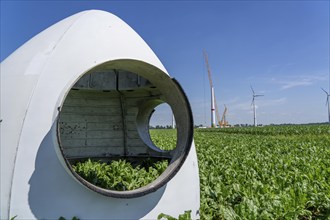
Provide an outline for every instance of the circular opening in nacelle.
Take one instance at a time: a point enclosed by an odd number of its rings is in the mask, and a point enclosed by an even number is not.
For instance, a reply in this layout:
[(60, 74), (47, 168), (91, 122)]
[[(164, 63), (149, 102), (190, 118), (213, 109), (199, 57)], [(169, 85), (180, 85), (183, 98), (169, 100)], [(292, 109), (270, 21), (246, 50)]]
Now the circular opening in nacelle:
[[(123, 60), (105, 63), (90, 70), (77, 80), (67, 93), (61, 106), (57, 132), (58, 139), (61, 152), (67, 166), (75, 178), (88, 188), (107, 196), (126, 198), (141, 196), (154, 191), (167, 183), (178, 172), (189, 152), (192, 141), (193, 131), (193, 126), (191, 110), (187, 99), (179, 84), (162, 71), (141, 61)], [(150, 122), (162, 120), (162, 114), (168, 114), (170, 122), (175, 115), (177, 129), (166, 129), (165, 133), (159, 129), (157, 140), (150, 126)], [(166, 135), (171, 130), (172, 138)], [(160, 143), (170, 143), (168, 146)]]

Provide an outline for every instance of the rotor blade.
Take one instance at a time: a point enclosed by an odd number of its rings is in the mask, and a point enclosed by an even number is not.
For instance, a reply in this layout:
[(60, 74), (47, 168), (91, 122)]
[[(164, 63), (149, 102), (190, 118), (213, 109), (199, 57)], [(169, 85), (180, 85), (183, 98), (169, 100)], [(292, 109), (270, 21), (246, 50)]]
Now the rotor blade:
[(328, 96), (329, 94), (325, 89), (321, 88)]
[(263, 96), (265, 95), (254, 95), (254, 97), (258, 97)]
[(329, 95), (328, 95), (326, 100), (326, 104), (324, 105), (328, 105), (329, 101)]
[(251, 106), (255, 105), (254, 104), (254, 95), (253, 98), (251, 102)]
[(253, 93), (254, 96), (255, 93), (253, 89), (252, 85), (250, 85), (251, 89)]

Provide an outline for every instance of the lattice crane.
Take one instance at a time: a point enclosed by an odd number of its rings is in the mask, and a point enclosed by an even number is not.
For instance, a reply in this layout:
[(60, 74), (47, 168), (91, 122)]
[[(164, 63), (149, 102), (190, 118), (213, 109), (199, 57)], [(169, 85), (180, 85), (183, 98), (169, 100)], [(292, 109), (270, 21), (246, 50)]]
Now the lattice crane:
[(227, 108), (225, 104), (224, 107), (224, 111), (221, 119), (220, 126), (221, 127), (225, 127), (229, 126), (228, 121), (226, 119)]

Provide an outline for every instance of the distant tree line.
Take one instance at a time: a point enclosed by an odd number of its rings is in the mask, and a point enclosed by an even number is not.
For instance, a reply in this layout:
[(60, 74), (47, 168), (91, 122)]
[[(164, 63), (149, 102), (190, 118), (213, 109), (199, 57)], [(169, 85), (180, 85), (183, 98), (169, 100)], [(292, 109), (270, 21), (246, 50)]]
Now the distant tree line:
[[(149, 125), (149, 129), (172, 129), (172, 126), (170, 125), (159, 125), (153, 126)], [(237, 124), (231, 126), (233, 127), (252, 127), (255, 125), (251, 124), (247, 124), (248, 123), (244, 124)], [(269, 126), (273, 126), (288, 125), (298, 125), (293, 123), (287, 123), (277, 124), (271, 123), (273, 124), (269, 124)], [(309, 123), (299, 124), (302, 125), (315, 125), (328, 124), (328, 122), (323, 122), (325, 123), (320, 122), (322, 123)], [(199, 125), (194, 125), (194, 128), (207, 128), (203, 125), (201, 124)], [(259, 127), (265, 126), (262, 124), (257, 124), (258, 128)]]
[(162, 126), (164, 125), (159, 125), (153, 126), (149, 125), (149, 129), (172, 129), (172, 126), (168, 125)]

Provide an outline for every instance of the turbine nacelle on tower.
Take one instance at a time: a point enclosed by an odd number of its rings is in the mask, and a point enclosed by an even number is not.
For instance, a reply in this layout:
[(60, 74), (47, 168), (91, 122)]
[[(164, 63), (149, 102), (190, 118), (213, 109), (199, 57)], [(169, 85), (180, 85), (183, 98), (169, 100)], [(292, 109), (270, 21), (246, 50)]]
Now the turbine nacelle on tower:
[(329, 94), (325, 89), (321, 88), (326, 94), (327, 95), (326, 104), (324, 105), (328, 105), (328, 121), (330, 124), (330, 108), (329, 97), (330, 95)]
[(329, 94), (325, 89), (321, 88), (326, 94), (327, 95), (326, 104), (326, 106), (329, 102), (329, 97), (330, 95)]
[(252, 86), (250, 85), (252, 93), (252, 99), (251, 106), (253, 106), (254, 118), (254, 126), (257, 126), (257, 122), (256, 111), (255, 98), (258, 97), (263, 96), (265, 95), (257, 94), (256, 94)]

